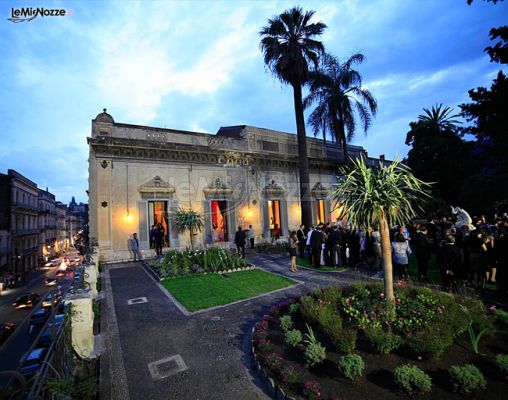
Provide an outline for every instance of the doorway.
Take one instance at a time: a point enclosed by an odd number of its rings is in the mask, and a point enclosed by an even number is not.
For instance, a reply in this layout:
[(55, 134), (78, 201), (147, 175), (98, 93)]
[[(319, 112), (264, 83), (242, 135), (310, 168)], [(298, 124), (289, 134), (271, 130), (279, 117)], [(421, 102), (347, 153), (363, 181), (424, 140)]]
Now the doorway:
[(325, 200), (321, 199), (317, 199), (319, 200), (316, 200), (317, 222), (318, 224), (323, 223), (323, 225), (326, 221), (325, 208)]
[(163, 247), (169, 247), (169, 239), (168, 216), (168, 201), (148, 201), (148, 215), (149, 231), (153, 230), (152, 229), (153, 225), (160, 225), (164, 233), (163, 238)]
[(212, 216), (211, 220), (212, 228), (212, 240), (215, 244), (215, 242), (225, 242), (229, 241), (228, 234), (227, 202), (228, 201), (222, 200), (211, 200), (211, 208)]
[(270, 232), (273, 238), (275, 236), (280, 236), (281, 231), (282, 227), (281, 222), (281, 217), (280, 200), (268, 200), (268, 212), (270, 223)]

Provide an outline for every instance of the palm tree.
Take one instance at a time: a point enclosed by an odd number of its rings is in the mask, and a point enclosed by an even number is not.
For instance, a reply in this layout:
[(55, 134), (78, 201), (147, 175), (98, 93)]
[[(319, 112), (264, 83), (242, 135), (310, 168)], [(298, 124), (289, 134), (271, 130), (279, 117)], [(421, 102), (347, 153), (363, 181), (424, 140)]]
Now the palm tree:
[(294, 7), (273, 18), (268, 20), (268, 25), (262, 28), (260, 32), (261, 39), (260, 46), (264, 56), (264, 61), (274, 75), (284, 83), (292, 86), (293, 90), (298, 146), (300, 187), (302, 223), (309, 227), (312, 220), (309, 180), (309, 167), (307, 153), (307, 146), (302, 95), (302, 86), (307, 82), (309, 75), (309, 64), (317, 67), (319, 55), (325, 51), (321, 42), (317, 41), (315, 37), (321, 35), (326, 26), (323, 22), (309, 23), (315, 12), (313, 11), (304, 11), (299, 7)]
[(182, 233), (189, 229), (191, 249), (194, 250), (194, 240), (195, 232), (198, 231), (200, 232), (203, 226), (202, 216), (197, 211), (190, 209), (180, 209), (175, 212), (174, 218), (177, 230)]
[(355, 228), (366, 228), (375, 223), (379, 222), (384, 273), (384, 289), (386, 298), (390, 301), (394, 301), (392, 262), (389, 230), (390, 224), (403, 224), (415, 217), (417, 212), (422, 209), (421, 202), (430, 196), (428, 189), (430, 185), (416, 178), (408, 167), (398, 161), (393, 161), (389, 166), (380, 161), (378, 168), (371, 168), (366, 166), (363, 157), (352, 161), (351, 170), (341, 169), (345, 177), (338, 183), (332, 195), (335, 204), (342, 207), (340, 218), (346, 217)]
[(429, 128), (442, 132), (446, 130), (457, 131), (460, 122), (454, 118), (460, 117), (460, 114), (450, 114), (453, 112), (453, 108), (449, 107), (443, 107), (443, 103), (433, 106), (430, 110), (426, 108), (423, 109), (424, 113), (418, 116), (418, 122), (423, 125)]
[(359, 72), (352, 68), (353, 64), (361, 64), (365, 59), (364, 55), (358, 53), (351, 56), (345, 63), (341, 64), (338, 59), (328, 54), (323, 57), (320, 68), (310, 73), (309, 82), (310, 93), (304, 101), (305, 108), (317, 101), (317, 105), (307, 121), (312, 126), (315, 137), (321, 130), (325, 141), (327, 136), (331, 137), (332, 141), (340, 144), (343, 148), (345, 162), (349, 163), (347, 143), (351, 141), (356, 131), (358, 117), (366, 134), (377, 111), (377, 103), (370, 91), (362, 87), (362, 77)]

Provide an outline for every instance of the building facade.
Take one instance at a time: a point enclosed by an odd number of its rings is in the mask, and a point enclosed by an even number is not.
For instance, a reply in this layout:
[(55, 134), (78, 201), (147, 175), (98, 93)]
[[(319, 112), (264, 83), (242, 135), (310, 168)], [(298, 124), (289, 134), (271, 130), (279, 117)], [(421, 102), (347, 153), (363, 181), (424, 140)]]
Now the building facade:
[[(180, 208), (190, 208), (200, 212), (204, 220), (204, 228), (197, 236), (195, 242), (204, 246), (227, 246), (232, 242), (238, 225), (245, 229), (250, 225), (254, 226), (256, 241), (269, 240), (277, 228), (283, 236), (298, 228), (300, 221), (300, 206), (297, 140), (294, 134), (243, 125), (220, 128), (215, 135), (202, 133), (118, 123), (105, 110), (92, 121), (92, 134), (89, 140), (89, 211), (90, 241), (98, 243), (103, 261), (129, 259), (128, 243), (132, 233), (137, 232), (143, 254), (150, 255), (154, 252), (150, 248), (150, 229), (155, 224), (160, 224), (164, 231), (164, 246), (172, 248), (189, 246), (189, 233), (179, 234), (172, 217), (174, 211)], [(308, 148), (313, 218), (314, 223), (335, 220), (339, 213), (330, 200), (330, 194), (338, 178), (338, 167), (344, 163), (343, 152), (336, 144), (308, 138)], [(376, 164), (378, 160), (367, 157), (367, 152), (360, 146), (348, 146), (352, 157), (365, 157), (368, 163)]]
[(67, 206), (61, 202), (57, 201), (55, 204), (57, 229), (56, 232), (56, 252), (59, 256), (64, 251), (68, 249), (70, 245), (70, 242), (67, 227)]
[(47, 261), (51, 258), (55, 257), (57, 253), (56, 243), (57, 237), (56, 233), (57, 227), (57, 220), (56, 213), (55, 196), (47, 190), (41, 190), (40, 188), (38, 197), (39, 215), (39, 262)]

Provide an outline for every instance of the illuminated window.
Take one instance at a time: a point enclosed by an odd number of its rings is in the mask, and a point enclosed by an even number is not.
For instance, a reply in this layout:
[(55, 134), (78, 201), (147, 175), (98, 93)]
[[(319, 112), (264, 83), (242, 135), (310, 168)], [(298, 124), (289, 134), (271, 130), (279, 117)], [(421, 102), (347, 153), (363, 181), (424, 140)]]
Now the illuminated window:
[(280, 236), (281, 228), (282, 228), (281, 223), (280, 200), (269, 200), (268, 203), (268, 213), (270, 220), (270, 230), (273, 236)]
[(169, 247), (169, 237), (168, 222), (167, 218), (168, 214), (168, 201), (148, 201), (148, 207), (149, 229), (151, 230), (154, 225), (159, 225), (159, 223), (162, 228), (164, 233), (163, 247)]
[(227, 216), (227, 202), (223, 200), (212, 200), (211, 202), (212, 220), (211, 218), (212, 228), (212, 242), (221, 242), (228, 241)]
[(321, 199), (317, 200), (316, 201), (317, 221), (319, 223), (324, 223), (326, 222), (325, 209), (325, 200)]

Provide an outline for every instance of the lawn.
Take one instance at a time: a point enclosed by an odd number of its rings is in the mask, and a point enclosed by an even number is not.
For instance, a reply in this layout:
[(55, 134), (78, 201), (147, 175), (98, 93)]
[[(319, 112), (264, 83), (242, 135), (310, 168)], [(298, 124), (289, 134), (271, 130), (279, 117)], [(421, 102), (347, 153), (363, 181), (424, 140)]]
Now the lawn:
[(335, 267), (325, 266), (321, 266), (320, 268), (316, 269), (309, 260), (308, 258), (303, 258), (297, 257), (297, 266), (312, 269), (318, 271), (327, 271), (340, 272), (345, 270), (346, 268), (342, 267), (334, 268)]
[[(428, 278), (430, 283), (441, 284), (441, 278), (439, 268), (436, 261), (436, 256), (437, 255), (433, 254), (429, 262), (428, 271)], [(409, 264), (408, 268), (410, 274), (416, 282), (418, 277), (417, 262), (416, 258), (414, 254), (409, 256)]]
[(195, 311), (221, 305), (227, 304), (279, 289), (291, 286), (295, 284), (293, 280), (257, 269), (250, 270), (221, 275), (217, 274), (198, 275), (183, 277), (172, 279), (166, 279), (161, 282), (166, 289), (189, 311)]

